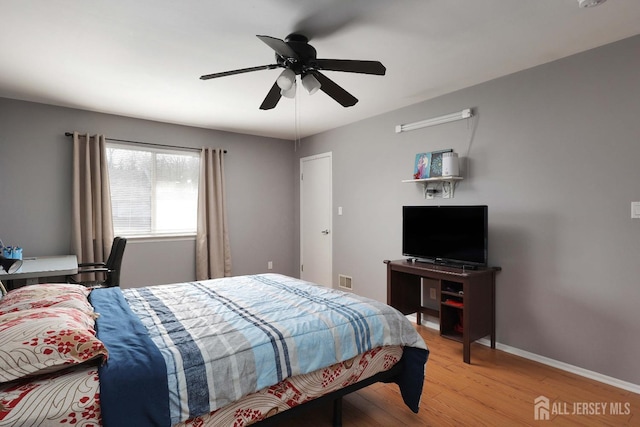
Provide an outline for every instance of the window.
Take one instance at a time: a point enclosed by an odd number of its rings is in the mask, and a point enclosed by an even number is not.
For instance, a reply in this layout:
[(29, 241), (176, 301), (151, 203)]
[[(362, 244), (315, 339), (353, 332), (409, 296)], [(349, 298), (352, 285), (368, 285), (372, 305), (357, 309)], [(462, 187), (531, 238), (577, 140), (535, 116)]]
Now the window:
[(118, 144), (108, 143), (107, 148), (107, 160), (110, 180), (114, 233), (120, 236), (151, 236), (183, 234), (192, 234), (196, 233), (199, 165), (199, 154), (195, 152), (148, 148), (141, 148)]

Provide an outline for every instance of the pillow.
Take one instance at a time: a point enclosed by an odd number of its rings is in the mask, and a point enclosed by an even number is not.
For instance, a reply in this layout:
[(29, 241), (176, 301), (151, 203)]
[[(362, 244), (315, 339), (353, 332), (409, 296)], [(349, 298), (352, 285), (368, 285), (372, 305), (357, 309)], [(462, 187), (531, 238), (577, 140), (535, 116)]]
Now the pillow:
[(95, 337), (94, 320), (91, 316), (73, 308), (57, 307), (49, 307), (41, 309), (28, 309), (0, 315), (0, 383), (7, 382), (26, 377), (53, 372), (99, 358), (108, 359), (108, 351), (102, 342)]
[(91, 290), (81, 285), (71, 284), (37, 284), (22, 287), (8, 292), (6, 296), (0, 300), (0, 316), (7, 313), (30, 309), (53, 307), (51, 306), (74, 308), (91, 315), (94, 315), (94, 311), (87, 298)]
[(15, 311), (0, 315), (0, 341), (2, 341), (4, 335), (3, 331), (18, 321), (24, 321), (28, 319), (44, 319), (61, 316), (68, 317), (79, 324), (85, 329), (90, 330), (95, 336), (95, 319), (91, 316), (74, 308), (64, 307), (46, 307), (46, 308)]
[(24, 286), (11, 291), (7, 295), (7, 297), (11, 296), (26, 295), (38, 296), (47, 295), (57, 295), (63, 293), (74, 293), (86, 296), (88, 296), (91, 291), (92, 290), (82, 285), (67, 283), (50, 283), (46, 284), (37, 284)]

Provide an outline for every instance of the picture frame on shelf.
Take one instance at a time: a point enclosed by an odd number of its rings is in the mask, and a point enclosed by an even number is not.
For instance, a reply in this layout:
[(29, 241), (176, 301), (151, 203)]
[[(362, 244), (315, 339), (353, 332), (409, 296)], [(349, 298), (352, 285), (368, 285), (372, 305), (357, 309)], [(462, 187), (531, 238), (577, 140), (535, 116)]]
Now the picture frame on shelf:
[(430, 177), (432, 152), (425, 152), (416, 154), (415, 158), (413, 179), (424, 179)]
[(443, 153), (453, 152), (453, 149), (445, 149), (431, 152), (430, 177), (442, 177), (442, 159)]

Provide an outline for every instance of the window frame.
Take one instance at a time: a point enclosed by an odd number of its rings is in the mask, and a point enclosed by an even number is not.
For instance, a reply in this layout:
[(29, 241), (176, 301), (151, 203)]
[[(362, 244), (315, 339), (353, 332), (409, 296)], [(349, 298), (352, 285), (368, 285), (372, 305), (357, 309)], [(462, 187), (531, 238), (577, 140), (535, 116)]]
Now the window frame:
[[(105, 147), (107, 151), (110, 149), (123, 149), (151, 153), (152, 157), (151, 180), (151, 227), (150, 225), (151, 232), (145, 233), (117, 232), (114, 226), (114, 234), (137, 241), (180, 240), (195, 240), (197, 232), (197, 202), (196, 205), (196, 229), (192, 231), (162, 232), (154, 232), (157, 221), (156, 215), (157, 211), (157, 170), (156, 155), (161, 154), (165, 154), (182, 155), (197, 158), (198, 162), (198, 171), (199, 173), (200, 159), (199, 149), (185, 147), (183, 148), (167, 146), (162, 146), (158, 144), (131, 143), (120, 141), (107, 141)], [(198, 173), (198, 187), (200, 177)], [(113, 199), (112, 201), (112, 215), (113, 213)], [(112, 181), (110, 176), (110, 187)], [(112, 196), (110, 188), (110, 198)], [(196, 203), (198, 195), (196, 193)]]

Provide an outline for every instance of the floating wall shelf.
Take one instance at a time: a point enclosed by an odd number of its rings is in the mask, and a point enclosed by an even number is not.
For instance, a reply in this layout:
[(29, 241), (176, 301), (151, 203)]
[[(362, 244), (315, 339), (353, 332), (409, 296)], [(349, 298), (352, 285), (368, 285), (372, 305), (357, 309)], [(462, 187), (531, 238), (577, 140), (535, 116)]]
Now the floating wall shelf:
[[(422, 183), (424, 187), (424, 195), (425, 199), (428, 198), (428, 190), (429, 184), (433, 184), (433, 183), (442, 185), (442, 190), (443, 198), (453, 198), (454, 194), (455, 186), (457, 182), (463, 180), (463, 177), (457, 176), (443, 176), (441, 177), (435, 177), (431, 178), (417, 179), (403, 180), (402, 183)], [(445, 187), (445, 183), (449, 187), (447, 188)]]

